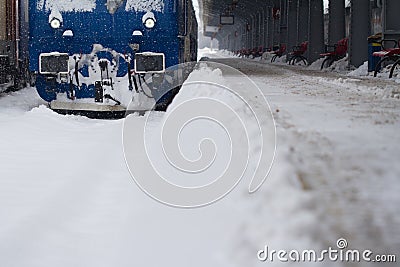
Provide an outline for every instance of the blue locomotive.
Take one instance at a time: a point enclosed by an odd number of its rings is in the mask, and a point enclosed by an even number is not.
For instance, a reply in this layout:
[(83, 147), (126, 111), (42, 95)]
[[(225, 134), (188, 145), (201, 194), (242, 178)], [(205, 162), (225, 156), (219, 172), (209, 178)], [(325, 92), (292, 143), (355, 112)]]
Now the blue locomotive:
[[(174, 91), (162, 96), (157, 96), (157, 86), (154, 86), (156, 80), (163, 80), (162, 76), (166, 69), (178, 64), (197, 60), (197, 23), (191, 0), (33, 0), (24, 2), (29, 5), (29, 23), (25, 31), (23, 26), (21, 32), (28, 34), (25, 46), (29, 46), (29, 71), (36, 74), (36, 89), (41, 98), (48, 102), (52, 109), (63, 114), (80, 114), (97, 117), (99, 113), (106, 117), (113, 118), (123, 116), (131, 100), (136, 101), (137, 110), (145, 110), (154, 107), (155, 102), (153, 98), (157, 99), (156, 107), (163, 111), (174, 96)], [(148, 86), (149, 80), (153, 80), (153, 86)]]

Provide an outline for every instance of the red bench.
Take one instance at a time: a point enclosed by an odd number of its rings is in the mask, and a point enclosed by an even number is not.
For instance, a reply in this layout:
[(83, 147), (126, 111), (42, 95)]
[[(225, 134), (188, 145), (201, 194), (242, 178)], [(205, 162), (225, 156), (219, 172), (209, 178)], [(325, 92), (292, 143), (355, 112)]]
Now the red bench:
[(271, 62), (275, 62), (278, 57), (279, 57), (279, 58), (283, 56), (286, 51), (286, 46), (285, 44), (281, 44), (279, 48), (279, 49), (273, 51), (272, 54), (274, 55), (271, 60)]
[(302, 42), (299, 46), (294, 46), (291, 53), (288, 55), (290, 55), (289, 60), (288, 59), (289, 64), (293, 65), (298, 62), (302, 62), (306, 65), (308, 65), (307, 59), (303, 56), (306, 51), (307, 51), (308, 47), (308, 41), (304, 41), (306, 42)]
[[(394, 61), (394, 63), (391, 69), (390, 73), (389, 78), (393, 78), (394, 71), (399, 64), (400, 66), (400, 40), (385, 39), (381, 41), (382, 49), (382, 51), (375, 52), (374, 51), (373, 56), (381, 57), (381, 59), (377, 64), (375, 68), (374, 75), (374, 77), (376, 77), (378, 72), (381, 70), (381, 67), (384, 61)], [(387, 43), (391, 43), (394, 45), (393, 46), (389, 48), (385, 47), (386, 42)]]
[[(345, 57), (347, 53), (348, 47), (348, 38), (343, 38), (334, 45), (326, 45), (326, 52), (319, 55), (326, 58), (323, 62), (321, 66), (321, 70), (325, 67), (323, 66), (329, 67), (336, 61)], [(329, 49), (333, 49), (330, 52)]]
[(259, 57), (261, 57), (264, 51), (264, 50), (263, 46), (261, 46), (253, 48), (252, 52), (251, 53), (251, 54), (254, 58)]
[(251, 50), (249, 49), (244, 48), (240, 50), (239, 53), (240, 57), (249, 57), (250, 53), (251, 55)]

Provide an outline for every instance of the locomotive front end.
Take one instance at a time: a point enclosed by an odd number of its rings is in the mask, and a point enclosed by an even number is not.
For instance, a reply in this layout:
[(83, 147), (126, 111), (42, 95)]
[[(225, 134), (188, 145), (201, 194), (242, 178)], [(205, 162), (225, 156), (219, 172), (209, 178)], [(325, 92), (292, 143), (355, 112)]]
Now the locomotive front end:
[(91, 117), (116, 118), (124, 116), (128, 106), (136, 108), (132, 112), (149, 110), (166, 100), (155, 100), (158, 88), (157, 82), (168, 67), (179, 64), (181, 42), (178, 23), (179, 15), (178, 1), (156, 0), (151, 1), (143, 0), (38, 0), (30, 2), (30, 70), (36, 73), (36, 87), (39, 95), (48, 102), (52, 109), (62, 114), (78, 114)]

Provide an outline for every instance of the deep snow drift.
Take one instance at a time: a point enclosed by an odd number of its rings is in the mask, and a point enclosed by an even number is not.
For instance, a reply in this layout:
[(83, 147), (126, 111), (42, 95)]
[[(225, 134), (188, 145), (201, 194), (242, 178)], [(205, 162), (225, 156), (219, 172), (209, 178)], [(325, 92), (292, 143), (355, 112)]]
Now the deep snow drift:
[[(105, 266), (249, 266), (297, 266), (299, 263), (258, 262), (256, 253), (266, 245), (273, 249), (325, 249), (330, 246), (334, 247), (338, 238), (347, 238), (351, 248), (367, 248), (381, 254), (398, 253), (400, 216), (398, 210), (400, 186), (398, 180), (400, 169), (397, 163), (400, 149), (399, 131), (400, 102), (395, 97), (397, 83), (384, 81), (380, 84), (368, 78), (350, 77), (246, 60), (228, 59), (222, 53), (207, 53), (208, 57), (230, 65), (250, 75), (270, 102), (277, 125), (278, 150), (272, 172), (260, 191), (252, 195), (248, 194), (248, 180), (244, 180), (230, 195), (213, 205), (197, 210), (174, 209), (163, 205), (146, 196), (133, 181), (125, 163), (122, 145), (122, 133), (123, 121), (104, 121), (72, 116), (61, 116), (50, 111), (31, 88), (0, 97), (0, 146), (2, 150), (0, 157), (0, 257), (2, 266)], [(189, 156), (197, 157), (190, 139), (184, 137), (182, 150)], [(202, 69), (194, 75), (216, 76), (221, 78), (220, 73), (207, 69)], [(207, 135), (217, 138), (221, 133), (219, 128), (207, 127)], [(155, 127), (163, 121), (164, 113), (156, 113), (151, 124)], [(341, 262), (312, 263), (316, 266), (347, 266)], [(227, 75), (222, 78), (233, 84), (240, 84), (242, 79)], [(236, 103), (232, 96), (220, 94), (221, 98), (230, 103)], [(140, 125), (145, 118), (137, 116), (133, 119)], [(350, 266), (368, 266), (365, 262)], [(185, 91), (180, 97), (188, 96)]]

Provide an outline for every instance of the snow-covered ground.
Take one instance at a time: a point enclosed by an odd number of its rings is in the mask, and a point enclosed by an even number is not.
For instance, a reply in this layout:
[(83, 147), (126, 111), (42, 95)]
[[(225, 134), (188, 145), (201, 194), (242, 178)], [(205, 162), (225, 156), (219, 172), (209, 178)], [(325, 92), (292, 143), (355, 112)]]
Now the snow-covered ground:
[[(326, 67), (322, 70), (320, 70), (322, 64), (326, 58), (323, 57), (313, 62), (313, 63), (306, 67), (306, 69), (311, 70), (329, 73), (333, 72), (341, 74), (344, 76), (355, 77), (367, 77), (376, 82), (378, 79), (389, 80), (389, 74), (393, 64), (390, 64), (385, 67), (384, 66), (378, 74), (377, 72), (377, 77), (374, 77), (374, 72), (368, 72), (368, 61), (364, 62), (359, 68), (349, 67), (348, 56), (345, 57), (332, 63), (331, 67)], [(211, 54), (215, 57), (232, 58), (239, 58), (239, 56), (233, 54), (231, 51), (225, 50), (218, 51), (218, 50), (211, 51), (209, 48), (207, 48), (200, 50), (202, 51), (199, 56), (199, 59), (203, 55), (207, 56)], [(261, 57), (253, 58), (249, 58), (251, 61), (267, 63), (270, 63), (272, 58), (274, 54), (270, 52), (265, 52)], [(273, 64), (276, 65), (288, 65), (287, 60), (287, 55), (276, 58)], [(400, 84), (400, 69), (398, 66), (394, 72), (391, 80), (396, 82)]]
[[(103, 121), (71, 116), (61, 116), (50, 111), (31, 88), (0, 97), (0, 148), (0, 266), (47, 266), (228, 266), (281, 266), (297, 264), (258, 261), (256, 253), (266, 245), (271, 249), (311, 249), (320, 250), (335, 246), (338, 238), (346, 238), (351, 249), (368, 249), (381, 254), (399, 254), (400, 242), (400, 216), (398, 212), (400, 185), (399, 181), (400, 167), (397, 163), (400, 153), (399, 118), (400, 114), (399, 85), (392, 81), (324, 72), (301, 68), (234, 58), (223, 53), (204, 51), (203, 55), (236, 68), (248, 75), (260, 88), (270, 103), (277, 126), (277, 152), (274, 165), (267, 181), (256, 194), (248, 195), (246, 183), (217, 203), (200, 209), (186, 210), (167, 207), (146, 196), (133, 181), (125, 164), (122, 143), (123, 121)], [(370, 266), (365, 263), (324, 262), (312, 266)], [(239, 77), (226, 74), (223, 79), (246, 88)], [(153, 125), (161, 124), (165, 115), (161, 113), (153, 117)], [(204, 69), (195, 74), (210, 76), (210, 70)], [(144, 117), (137, 117), (138, 125)], [(397, 266), (388, 263), (383, 266)]]

